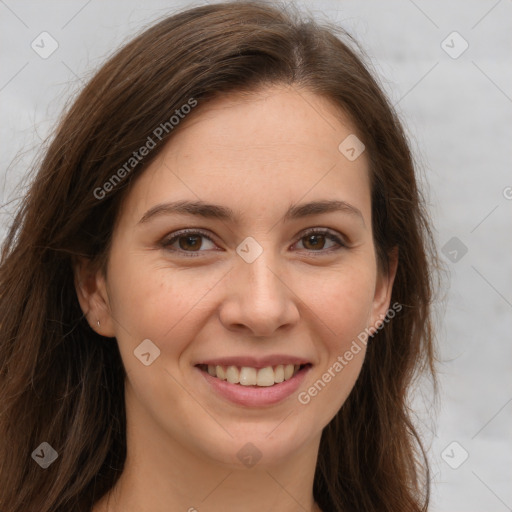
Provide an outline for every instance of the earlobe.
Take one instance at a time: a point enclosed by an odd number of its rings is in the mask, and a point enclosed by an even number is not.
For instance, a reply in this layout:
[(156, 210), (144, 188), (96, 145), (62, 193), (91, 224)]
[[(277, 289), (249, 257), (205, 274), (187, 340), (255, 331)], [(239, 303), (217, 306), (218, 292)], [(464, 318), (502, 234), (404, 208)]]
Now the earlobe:
[(100, 334), (107, 337), (114, 337), (114, 334), (104, 277), (99, 269), (92, 268), (91, 261), (85, 258), (73, 258), (74, 282), (78, 300), (81, 308), (88, 321), (91, 328)]
[(372, 317), (371, 321), (373, 326), (383, 318), (385, 317), (389, 309), (390, 305), (393, 286), (398, 266), (398, 247), (394, 247), (389, 254), (387, 271), (379, 271), (378, 273), (374, 298)]

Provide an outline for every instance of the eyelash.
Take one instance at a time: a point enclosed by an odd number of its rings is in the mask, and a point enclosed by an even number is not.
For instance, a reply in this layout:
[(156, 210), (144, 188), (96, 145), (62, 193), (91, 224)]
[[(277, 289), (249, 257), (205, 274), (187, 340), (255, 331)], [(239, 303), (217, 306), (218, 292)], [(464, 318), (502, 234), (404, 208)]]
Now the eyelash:
[[(200, 230), (187, 229), (178, 232), (171, 237), (162, 241), (161, 244), (164, 248), (173, 252), (181, 253), (186, 257), (198, 257), (200, 253), (206, 251), (185, 251), (181, 249), (170, 249), (169, 247), (180, 238), (189, 235), (200, 235), (214, 243), (215, 243), (213, 239), (205, 233)], [(309, 235), (325, 235), (329, 240), (333, 241), (340, 246), (337, 248), (330, 248), (326, 250), (315, 251), (309, 250), (310, 253), (319, 253), (319, 255), (323, 255), (329, 252), (336, 251), (347, 247), (346, 243), (344, 243), (342, 239), (326, 229), (313, 228), (303, 233), (296, 242), (298, 242), (303, 238)]]

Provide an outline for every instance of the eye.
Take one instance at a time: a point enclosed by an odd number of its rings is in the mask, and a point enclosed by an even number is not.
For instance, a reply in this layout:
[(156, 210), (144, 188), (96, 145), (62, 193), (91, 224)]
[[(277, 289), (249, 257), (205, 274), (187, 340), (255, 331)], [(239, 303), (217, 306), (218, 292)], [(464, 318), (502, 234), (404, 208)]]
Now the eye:
[(347, 246), (340, 237), (326, 229), (312, 229), (307, 232), (302, 234), (302, 236), (299, 240), (299, 242), (306, 241), (303, 245), (308, 250), (314, 252), (327, 252), (320, 249), (324, 249), (326, 239), (331, 241), (338, 245), (338, 249), (341, 248), (346, 248)]
[[(186, 256), (193, 257), (198, 256), (198, 254), (189, 254), (192, 252), (203, 252), (198, 250), (202, 245), (201, 238), (204, 238), (213, 244), (213, 240), (205, 234), (196, 230), (184, 230), (177, 233), (170, 238), (163, 241), (161, 245), (165, 248), (175, 252), (182, 252), (187, 253)], [(176, 244), (178, 241), (178, 248), (171, 247)]]
[[(161, 242), (162, 247), (173, 252), (181, 253), (187, 257), (194, 257), (199, 256), (200, 250), (203, 246), (202, 237), (215, 246), (211, 238), (201, 231), (191, 229), (179, 231), (169, 238), (165, 239)], [(296, 243), (303, 242), (303, 245), (308, 252), (317, 252), (323, 254), (326, 252), (325, 247), (326, 240), (333, 242), (339, 247), (336, 250), (347, 247), (342, 238), (326, 229), (317, 229), (311, 229), (302, 235)], [(329, 253), (334, 247), (327, 247)]]

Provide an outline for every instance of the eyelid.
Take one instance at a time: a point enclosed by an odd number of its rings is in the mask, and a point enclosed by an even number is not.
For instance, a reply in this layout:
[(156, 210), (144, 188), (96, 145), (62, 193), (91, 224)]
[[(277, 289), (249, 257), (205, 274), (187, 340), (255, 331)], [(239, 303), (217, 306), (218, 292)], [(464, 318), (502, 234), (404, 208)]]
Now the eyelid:
[[(311, 250), (305, 250), (310, 254), (324, 255), (329, 254), (338, 250), (349, 247), (349, 243), (344, 235), (328, 228), (318, 227), (307, 228), (300, 232), (294, 245), (301, 241), (301, 239), (308, 235), (324, 235), (330, 240), (338, 244), (338, 247), (315, 251)], [(200, 235), (214, 243), (216, 242), (209, 233), (200, 228), (187, 228), (173, 232), (170, 236), (164, 237), (160, 243), (163, 248), (172, 252), (181, 254), (187, 257), (196, 257), (202, 252), (209, 252), (207, 251), (184, 251), (180, 249), (169, 249), (169, 246), (175, 242), (179, 238), (188, 234), (194, 235), (195, 234)]]

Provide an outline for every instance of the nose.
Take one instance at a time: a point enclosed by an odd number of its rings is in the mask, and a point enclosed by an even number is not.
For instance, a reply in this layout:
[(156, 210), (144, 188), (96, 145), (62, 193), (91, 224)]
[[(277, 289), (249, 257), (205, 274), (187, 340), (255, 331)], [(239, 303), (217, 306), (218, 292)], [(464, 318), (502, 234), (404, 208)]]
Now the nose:
[(239, 332), (245, 331), (254, 337), (270, 337), (279, 329), (283, 330), (292, 328), (298, 321), (300, 317), (298, 306), (299, 299), (292, 289), (292, 285), (280, 266), (271, 255), (271, 251), (267, 248), (254, 262), (248, 263), (241, 258), (237, 259), (234, 267), (227, 277), (226, 294), (220, 308), (220, 319), (226, 329)]

